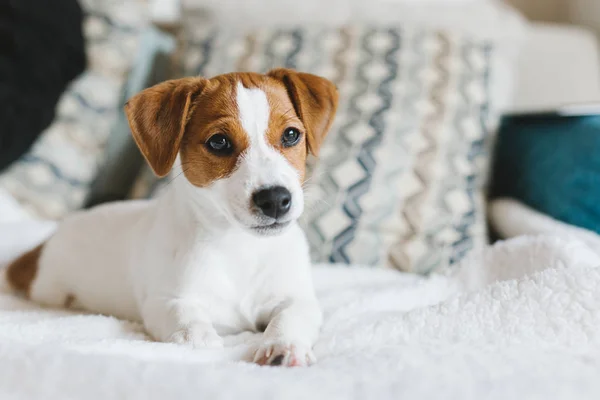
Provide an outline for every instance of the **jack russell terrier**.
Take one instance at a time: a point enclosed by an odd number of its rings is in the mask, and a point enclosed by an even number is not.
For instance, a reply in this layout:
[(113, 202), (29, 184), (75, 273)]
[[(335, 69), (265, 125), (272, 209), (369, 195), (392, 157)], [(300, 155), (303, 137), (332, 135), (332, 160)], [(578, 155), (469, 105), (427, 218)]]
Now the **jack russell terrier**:
[(74, 307), (142, 322), (147, 330), (156, 340), (185, 344), (198, 348), (223, 346), (222, 336), (247, 331), (264, 331), (263, 338), (254, 350), (254, 361), (262, 365), (304, 366), (316, 361), (311, 349), (318, 336), (322, 317), (313, 287), (307, 242), (296, 221), (304, 211), (303, 186), (307, 153), (316, 154), (334, 118), (339, 95), (333, 83), (321, 77), (286, 69), (275, 69), (264, 75), (252, 73), (230, 73), (209, 79), (194, 77), (167, 81), (145, 90), (130, 99), (124, 107), (134, 139), (155, 174), (163, 178), (173, 167), (177, 176), (158, 199), (147, 201), (131, 201), (102, 205), (67, 217), (49, 240), (11, 262), (5, 275), (12, 287), (25, 293), (33, 300), (45, 305)]

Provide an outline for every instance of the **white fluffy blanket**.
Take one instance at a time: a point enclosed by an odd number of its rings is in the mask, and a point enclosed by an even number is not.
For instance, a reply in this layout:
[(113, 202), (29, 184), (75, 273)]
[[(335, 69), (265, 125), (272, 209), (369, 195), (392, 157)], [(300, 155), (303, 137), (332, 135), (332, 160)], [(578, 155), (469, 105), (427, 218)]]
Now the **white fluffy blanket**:
[[(104, 316), (79, 314), (58, 310), (44, 310), (5, 291), (0, 292), (0, 399), (220, 399), (363, 399), (511, 399), (600, 399), (600, 267), (600, 256), (575, 234), (564, 236), (558, 228), (557, 236), (518, 237), (474, 254), (457, 268), (455, 273), (424, 278), (390, 271), (354, 268), (316, 267), (315, 280), (326, 319), (315, 352), (320, 362), (309, 368), (261, 367), (241, 361), (247, 356), (248, 343), (258, 338), (248, 335), (227, 338), (226, 350), (192, 350), (178, 345), (150, 342), (139, 325)], [(52, 224), (29, 222), (0, 224), (0, 263), (11, 257), (18, 247), (29, 245), (52, 231)], [(503, 203), (497, 211), (503, 219), (514, 211), (536, 214), (519, 206)], [(546, 233), (560, 226), (548, 219), (544, 219)], [(11, 246), (1, 246), (10, 237)]]

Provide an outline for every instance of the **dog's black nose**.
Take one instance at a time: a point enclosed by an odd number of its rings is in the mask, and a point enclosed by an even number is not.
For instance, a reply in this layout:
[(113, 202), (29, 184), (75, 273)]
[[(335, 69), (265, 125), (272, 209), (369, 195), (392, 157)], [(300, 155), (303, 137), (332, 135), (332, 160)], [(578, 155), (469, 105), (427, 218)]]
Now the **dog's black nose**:
[(292, 200), (291, 193), (285, 188), (281, 186), (276, 186), (270, 188), (264, 189), (257, 192), (253, 195), (254, 204), (261, 210), (263, 214), (269, 217), (277, 219), (285, 215), (290, 209)]

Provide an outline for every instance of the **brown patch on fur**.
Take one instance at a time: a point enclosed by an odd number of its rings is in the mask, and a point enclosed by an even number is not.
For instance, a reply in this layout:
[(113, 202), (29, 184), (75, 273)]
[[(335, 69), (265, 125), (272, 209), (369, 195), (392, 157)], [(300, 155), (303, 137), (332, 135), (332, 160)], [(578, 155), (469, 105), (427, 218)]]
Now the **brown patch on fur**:
[(306, 128), (307, 143), (309, 151), (317, 157), (321, 145), (333, 122), (338, 105), (339, 95), (337, 88), (332, 82), (328, 80), (315, 75), (297, 72), (289, 69), (280, 68), (270, 71), (268, 75), (280, 81), (286, 89), (289, 97), (294, 106), (296, 113), (303, 123)]
[[(169, 171), (180, 151), (183, 174), (195, 186), (204, 187), (219, 179), (226, 178), (234, 172), (240, 158), (249, 145), (249, 138), (241, 125), (237, 104), (236, 87), (239, 81), (247, 88), (259, 88), (266, 93), (270, 109), (270, 116), (267, 139), (298, 171), (300, 179), (304, 180), (307, 149), (316, 154), (333, 120), (337, 105), (338, 96), (335, 86), (326, 79), (285, 69), (276, 69), (265, 75), (253, 73), (235, 73), (220, 75), (210, 79), (198, 78), (186, 78), (165, 82), (145, 90), (131, 99), (125, 109), (134, 138), (151, 167), (158, 176), (165, 176)], [(212, 154), (205, 145), (210, 137), (219, 133), (225, 134), (233, 144), (233, 151), (231, 155), (223, 156)], [(281, 137), (287, 127), (294, 127), (302, 133), (301, 144), (287, 148), (281, 145)]]
[(202, 91), (208, 80), (201, 78), (185, 78), (176, 80), (169, 80), (145, 90), (133, 97), (126, 103), (125, 110), (133, 137), (142, 153), (155, 174), (162, 177), (169, 173), (177, 156), (189, 118), (195, 107), (195, 99)]
[[(191, 117), (181, 148), (181, 161), (184, 174), (191, 183), (199, 187), (204, 187), (219, 179), (226, 178), (235, 171), (239, 158), (249, 146), (249, 139), (241, 124), (236, 101), (236, 86), (238, 81), (237, 74), (227, 74), (218, 76), (209, 80), (202, 94), (197, 100), (198, 104), (196, 113)], [(220, 133), (226, 135), (232, 143), (233, 153), (227, 156), (215, 155), (206, 148), (205, 143), (214, 135)], [(256, 74), (248, 74), (257, 82), (260, 75)]]
[[(304, 181), (306, 167), (307, 147), (305, 143), (307, 134), (306, 128), (296, 113), (295, 108), (288, 95), (285, 87), (278, 80), (275, 83), (264, 88), (269, 103), (270, 113), (268, 129), (266, 134), (268, 143), (282, 154), (287, 160), (298, 172), (300, 181)], [(282, 136), (287, 128), (296, 128), (302, 135), (298, 144), (287, 148), (282, 145)]]
[(43, 248), (43, 243), (35, 248), (23, 254), (9, 265), (6, 273), (7, 279), (12, 288), (22, 292), (29, 296), (32, 283), (36, 276), (38, 268), (39, 259)]

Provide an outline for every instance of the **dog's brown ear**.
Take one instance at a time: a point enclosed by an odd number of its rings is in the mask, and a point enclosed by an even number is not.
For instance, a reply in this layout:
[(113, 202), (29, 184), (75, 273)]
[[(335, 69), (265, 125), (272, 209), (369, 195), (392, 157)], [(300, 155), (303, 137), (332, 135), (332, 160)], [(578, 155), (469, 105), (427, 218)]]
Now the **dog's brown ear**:
[(125, 112), (128, 119), (132, 134), (141, 152), (156, 175), (162, 177), (168, 174), (174, 163), (178, 153), (187, 123), (194, 108), (194, 99), (202, 92), (208, 80), (198, 77), (166, 81), (147, 89), (132, 97), (125, 105)]
[(335, 85), (330, 81), (324, 78), (314, 75), (306, 73), (302, 73), (289, 69), (280, 68), (269, 71), (267, 75), (280, 80), (284, 85), (293, 104), (297, 114), (307, 129), (307, 143), (309, 151), (314, 155), (318, 155), (320, 147), (334, 119), (338, 103), (338, 91)]

